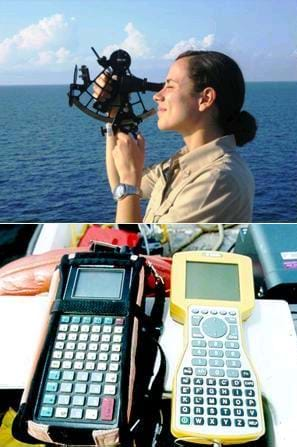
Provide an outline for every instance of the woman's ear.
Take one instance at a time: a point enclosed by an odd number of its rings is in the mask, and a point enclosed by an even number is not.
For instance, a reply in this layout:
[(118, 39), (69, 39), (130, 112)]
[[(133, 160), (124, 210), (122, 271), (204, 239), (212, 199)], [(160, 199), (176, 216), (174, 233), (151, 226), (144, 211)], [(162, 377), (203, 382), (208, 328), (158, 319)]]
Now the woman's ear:
[(198, 100), (198, 107), (200, 112), (202, 112), (206, 110), (214, 104), (216, 99), (216, 91), (211, 87), (207, 87), (201, 92), (200, 92)]

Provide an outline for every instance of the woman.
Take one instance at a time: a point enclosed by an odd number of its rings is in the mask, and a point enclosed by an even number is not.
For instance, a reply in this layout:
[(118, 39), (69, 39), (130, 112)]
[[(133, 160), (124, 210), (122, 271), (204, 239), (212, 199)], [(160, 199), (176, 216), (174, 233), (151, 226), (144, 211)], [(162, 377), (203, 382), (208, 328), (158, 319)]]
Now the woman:
[[(140, 196), (149, 199), (143, 222), (250, 222), (252, 218), (254, 187), (253, 177), (245, 162), (238, 153), (235, 146), (242, 146), (254, 138), (257, 128), (255, 118), (247, 112), (241, 110), (244, 102), (245, 88), (243, 76), (237, 64), (229, 57), (221, 53), (212, 51), (189, 51), (181, 54), (171, 66), (163, 89), (153, 96), (158, 106), (158, 126), (160, 130), (173, 130), (181, 134), (186, 145), (169, 159), (144, 170), (144, 138), (139, 134), (136, 140), (131, 136), (123, 133), (107, 136), (107, 146), (106, 163), (109, 182), (117, 203), (116, 222), (141, 222)], [(102, 92), (97, 85), (93, 90), (97, 96)]]

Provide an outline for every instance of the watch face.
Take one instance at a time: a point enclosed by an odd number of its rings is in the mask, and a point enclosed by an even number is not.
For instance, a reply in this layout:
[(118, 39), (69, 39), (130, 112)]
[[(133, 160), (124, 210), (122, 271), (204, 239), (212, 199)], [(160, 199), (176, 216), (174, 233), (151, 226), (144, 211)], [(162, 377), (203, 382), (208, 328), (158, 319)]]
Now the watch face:
[(125, 193), (125, 186), (123, 184), (119, 184), (116, 188), (114, 195), (115, 199), (117, 200), (121, 198)]
[(120, 184), (118, 188), (118, 191), (117, 192), (119, 196), (121, 196), (125, 193), (125, 189), (124, 185)]
[(140, 190), (136, 187), (131, 185), (124, 184), (120, 184), (118, 185), (117, 185), (113, 193), (113, 196), (115, 200), (119, 200), (127, 196), (128, 195), (136, 195), (141, 196), (141, 194)]

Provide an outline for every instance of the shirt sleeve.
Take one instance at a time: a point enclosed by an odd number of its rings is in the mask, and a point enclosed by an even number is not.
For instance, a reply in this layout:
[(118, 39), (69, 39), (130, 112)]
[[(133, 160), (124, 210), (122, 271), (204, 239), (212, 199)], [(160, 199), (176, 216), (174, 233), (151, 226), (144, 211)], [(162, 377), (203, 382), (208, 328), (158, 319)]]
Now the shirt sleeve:
[[(210, 172), (206, 172), (199, 176), (199, 181), (187, 185), (176, 198), (176, 199), (165, 215), (159, 217), (158, 222), (176, 222), (180, 223), (201, 222), (236, 222), (241, 213), (243, 221), (248, 222), (251, 218), (251, 213), (250, 198), (244, 194), (233, 177), (218, 170), (211, 170)], [(233, 220), (233, 216), (236, 216), (236, 220)]]

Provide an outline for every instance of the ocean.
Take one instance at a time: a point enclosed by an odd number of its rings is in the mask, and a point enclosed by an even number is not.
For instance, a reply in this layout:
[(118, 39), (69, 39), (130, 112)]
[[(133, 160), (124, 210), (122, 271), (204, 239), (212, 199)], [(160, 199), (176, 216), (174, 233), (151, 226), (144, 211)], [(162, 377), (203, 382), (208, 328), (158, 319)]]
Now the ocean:
[[(113, 222), (115, 218), (115, 206), (108, 185), (105, 170), (105, 142), (100, 132), (100, 123), (84, 114), (76, 108), (68, 107), (67, 86), (1, 86), (0, 91), (0, 147), (1, 153), (0, 176), (0, 222)], [(297, 108), (297, 82), (268, 82), (266, 83), (247, 83), (245, 108), (257, 118), (259, 128), (255, 140), (241, 149), (242, 156), (246, 159), (255, 177), (256, 189), (253, 222), (297, 222), (297, 177), (296, 173), (297, 157), (297, 128), (296, 124)], [(146, 165), (150, 164), (166, 158), (180, 148), (183, 144), (181, 137), (174, 132), (160, 132), (157, 128), (155, 116), (142, 123), (140, 129), (146, 140)], [(148, 109), (153, 104), (152, 94), (146, 94), (143, 98)]]

